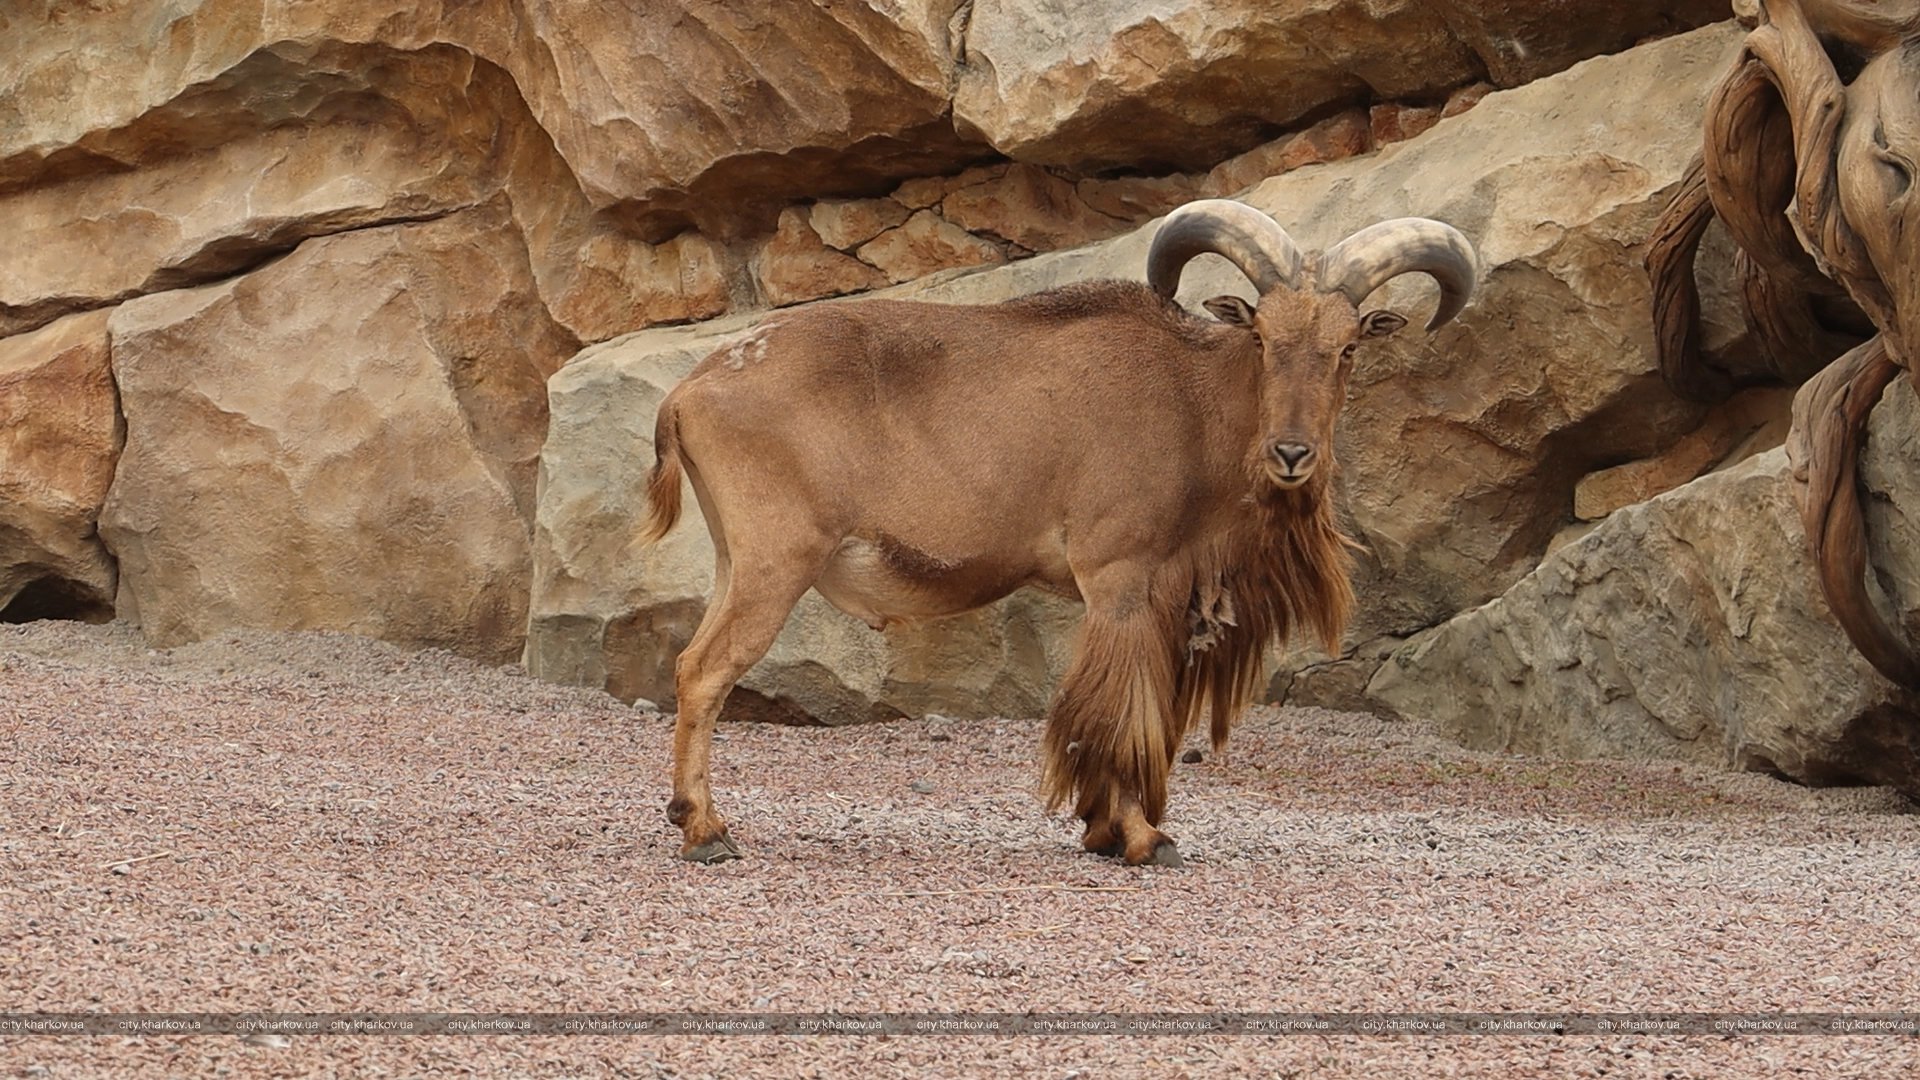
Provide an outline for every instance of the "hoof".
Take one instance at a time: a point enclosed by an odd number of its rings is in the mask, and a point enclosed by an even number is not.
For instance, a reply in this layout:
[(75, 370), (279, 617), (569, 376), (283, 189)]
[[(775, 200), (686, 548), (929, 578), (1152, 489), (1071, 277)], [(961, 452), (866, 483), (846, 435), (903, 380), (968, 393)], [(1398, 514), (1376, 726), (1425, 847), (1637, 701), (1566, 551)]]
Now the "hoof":
[(1184, 866), (1184, 860), (1173, 841), (1162, 839), (1146, 857), (1135, 864), (1177, 868)]
[(742, 858), (741, 852), (729, 836), (724, 833), (716, 839), (689, 849), (683, 849), (680, 856), (683, 860), (704, 865), (712, 865)]

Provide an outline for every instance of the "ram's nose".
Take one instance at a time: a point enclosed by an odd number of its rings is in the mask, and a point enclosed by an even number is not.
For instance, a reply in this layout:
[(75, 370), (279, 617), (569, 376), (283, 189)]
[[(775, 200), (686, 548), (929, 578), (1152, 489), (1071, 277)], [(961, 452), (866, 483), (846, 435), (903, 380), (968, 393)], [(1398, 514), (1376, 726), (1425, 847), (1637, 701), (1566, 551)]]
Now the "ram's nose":
[(1317, 456), (1311, 445), (1287, 440), (1275, 440), (1268, 444), (1268, 452), (1275, 480), (1285, 486), (1293, 486), (1303, 482), (1310, 477), (1317, 462)]
[(1275, 441), (1270, 448), (1271, 455), (1289, 472), (1304, 472), (1310, 470), (1310, 462), (1314, 453), (1311, 446), (1295, 442)]

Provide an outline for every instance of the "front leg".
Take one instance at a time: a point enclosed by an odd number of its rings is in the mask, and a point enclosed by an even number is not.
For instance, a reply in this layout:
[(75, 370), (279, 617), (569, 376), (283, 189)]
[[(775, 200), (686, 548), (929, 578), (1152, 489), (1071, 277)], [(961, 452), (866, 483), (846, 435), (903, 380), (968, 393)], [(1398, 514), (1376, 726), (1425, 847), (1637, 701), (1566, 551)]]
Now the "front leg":
[(1178, 867), (1185, 864), (1175, 842), (1148, 821), (1137, 798), (1126, 796), (1119, 800), (1120, 806), (1105, 805), (1090, 816), (1082, 815), (1087, 825), (1082, 840), (1083, 849), (1094, 854), (1121, 858), (1130, 865), (1156, 865)]
[(1082, 843), (1085, 850), (1122, 856), (1129, 864), (1180, 865), (1174, 842), (1153, 826), (1164, 812), (1168, 775), (1187, 720), (1173, 709), (1178, 667), (1187, 632), (1185, 591), (1174, 597), (1155, 597), (1149, 574), (1107, 571), (1081, 583), (1088, 610), (1076, 656), (1055, 697), (1043, 742), (1046, 761), (1044, 783), (1050, 810), (1070, 800), (1087, 827)]

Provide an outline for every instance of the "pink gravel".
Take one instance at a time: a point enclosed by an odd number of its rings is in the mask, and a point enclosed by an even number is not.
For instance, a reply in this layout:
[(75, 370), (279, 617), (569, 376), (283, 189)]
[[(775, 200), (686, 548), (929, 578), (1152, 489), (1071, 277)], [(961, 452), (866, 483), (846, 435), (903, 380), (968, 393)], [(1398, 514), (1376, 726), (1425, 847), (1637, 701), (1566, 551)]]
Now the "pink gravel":
[[(715, 790), (748, 859), (714, 868), (682, 864), (664, 816), (669, 722), (588, 691), (554, 687), (437, 652), (411, 653), (345, 635), (239, 635), (166, 652), (149, 651), (127, 627), (46, 624), (0, 627), (0, 1009), (19, 1011), (599, 1011), (1897, 1011), (1920, 1001), (1916, 822), (1910, 804), (1882, 789), (1811, 791), (1768, 779), (1661, 764), (1550, 761), (1469, 753), (1417, 725), (1317, 710), (1257, 710), (1222, 757), (1176, 767), (1168, 826), (1189, 860), (1185, 870), (1134, 869), (1079, 852), (1073, 822), (1044, 815), (1035, 797), (1038, 721), (921, 719), (839, 730), (722, 724)], [(228, 1036), (0, 1037), (0, 1075), (44, 1077), (225, 1075), (1020, 1076), (1903, 1076), (1920, 1069), (1920, 1040), (1894, 1036), (1649, 1037), (1613, 1036), (308, 1036), (265, 1047)]]

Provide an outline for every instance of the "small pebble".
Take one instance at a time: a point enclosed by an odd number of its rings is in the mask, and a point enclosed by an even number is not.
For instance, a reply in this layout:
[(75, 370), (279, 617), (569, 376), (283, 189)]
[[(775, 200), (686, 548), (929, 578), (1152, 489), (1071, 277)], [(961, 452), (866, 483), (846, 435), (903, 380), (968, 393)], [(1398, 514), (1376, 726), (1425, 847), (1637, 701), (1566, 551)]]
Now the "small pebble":
[(290, 1037), (277, 1033), (255, 1031), (241, 1037), (242, 1042), (249, 1045), (271, 1048), (285, 1048), (291, 1045)]
[(660, 711), (658, 704), (651, 700), (643, 697), (639, 697), (634, 700), (632, 704), (632, 708), (637, 711), (656, 713)]
[(910, 782), (910, 787), (912, 791), (922, 794), (931, 794), (936, 790), (936, 786), (932, 781), (921, 779)]
[(1188, 749), (1181, 756), (1180, 761), (1187, 764), (1195, 764), (1200, 763), (1203, 759), (1202, 751), (1198, 749)]

